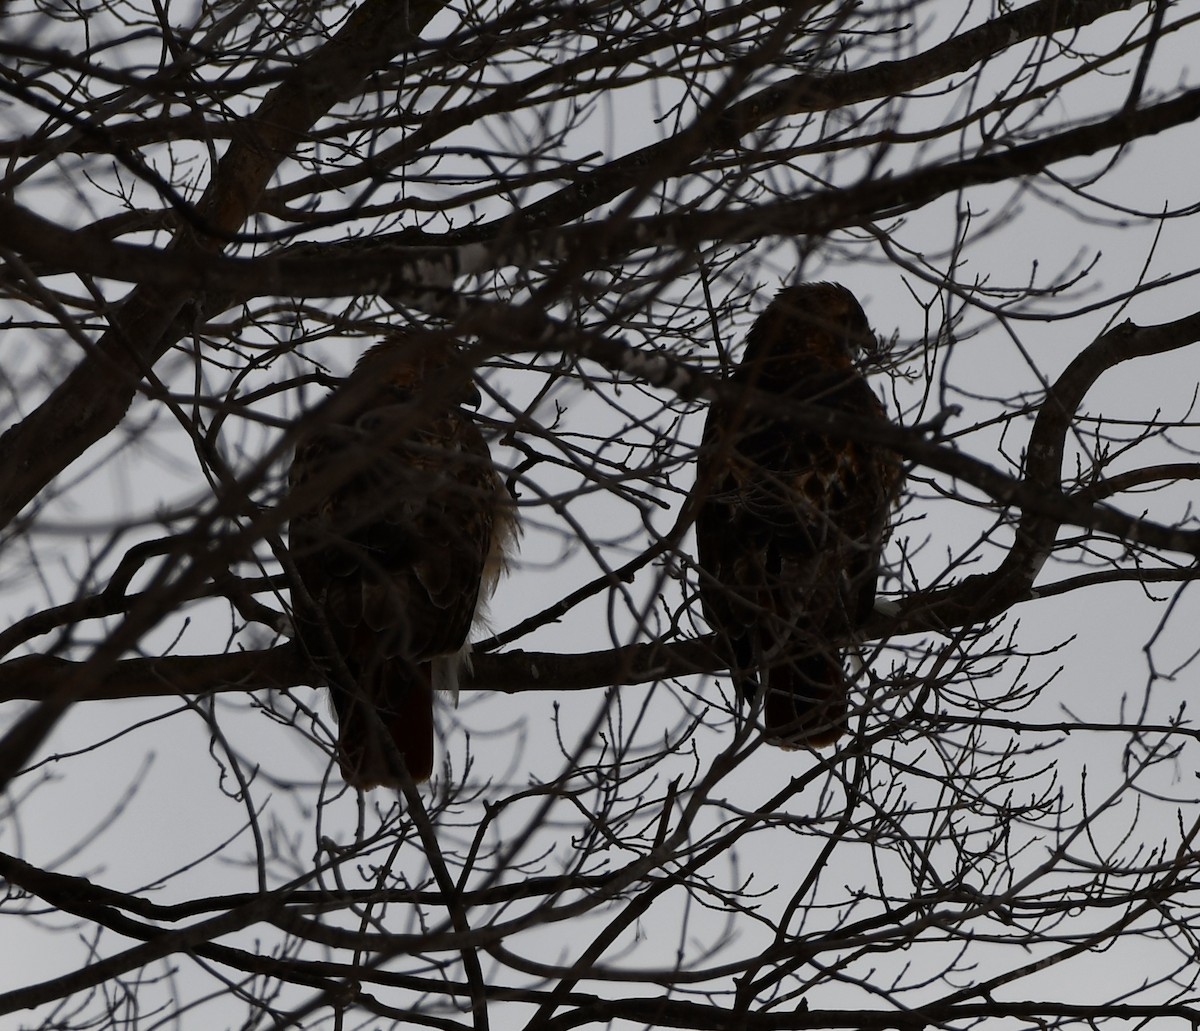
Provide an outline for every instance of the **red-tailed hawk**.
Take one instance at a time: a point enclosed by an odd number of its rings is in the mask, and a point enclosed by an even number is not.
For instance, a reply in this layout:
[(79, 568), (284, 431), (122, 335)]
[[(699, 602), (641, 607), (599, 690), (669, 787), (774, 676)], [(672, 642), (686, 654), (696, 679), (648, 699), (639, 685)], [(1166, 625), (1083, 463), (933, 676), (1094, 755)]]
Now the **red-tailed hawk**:
[(289, 476), (295, 513), (290, 523), (290, 554), (303, 589), (292, 591), (296, 630), (301, 644), (328, 681), (339, 724), (338, 759), (343, 779), (355, 788), (400, 787), (399, 756), (415, 781), (428, 779), (434, 762), (433, 691), (454, 688), (480, 604), (493, 588), (516, 530), (511, 499), (493, 464), (487, 444), (462, 404), (480, 399), (453, 341), (439, 335), (398, 335), (368, 350), (342, 385), (315, 414), (313, 429), (299, 442)]
[[(760, 693), (767, 739), (784, 747), (824, 746), (845, 731), (847, 680), (838, 645), (846, 643), (872, 612), (881, 551), (901, 475), (897, 455), (878, 446), (813, 431), (754, 412), (753, 402), (735, 397), (712, 404), (705, 426), (697, 474), (700, 507), (696, 521), (701, 598), (708, 623), (717, 636), (739, 695), (751, 703)], [(745, 353), (730, 382), (862, 418), (887, 419), (883, 407), (853, 362), (860, 351), (875, 344), (868, 322), (854, 295), (838, 284), (797, 285), (781, 291), (750, 329)]]

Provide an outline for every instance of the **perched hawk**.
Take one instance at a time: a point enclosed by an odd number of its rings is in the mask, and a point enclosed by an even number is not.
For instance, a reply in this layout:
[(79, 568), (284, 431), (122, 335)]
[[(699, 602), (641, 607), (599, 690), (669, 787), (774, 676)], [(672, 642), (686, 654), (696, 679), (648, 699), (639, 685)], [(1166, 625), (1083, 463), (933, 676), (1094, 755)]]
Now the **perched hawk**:
[[(747, 702), (760, 695), (768, 741), (787, 747), (831, 744), (845, 730), (847, 681), (839, 649), (872, 612), (879, 563), (891, 509), (901, 482), (896, 454), (876, 446), (810, 430), (756, 413), (752, 401), (735, 398), (713, 403), (706, 422), (697, 473), (700, 508), (696, 522), (701, 596), (706, 618), (724, 650), (737, 692)], [(855, 297), (841, 285), (822, 283), (793, 286), (781, 291), (750, 329), (745, 353), (730, 382), (862, 418), (886, 420), (884, 408), (853, 363), (860, 350), (875, 343), (866, 318)]]
[(516, 529), (510, 497), (493, 464), (486, 442), (462, 405), (480, 398), (453, 342), (438, 335), (400, 335), (367, 350), (343, 385), (316, 412), (312, 429), (298, 445), (289, 477), (295, 514), (290, 523), (290, 553), (303, 590), (292, 591), (298, 640), (328, 680), (339, 724), (338, 759), (344, 781), (357, 788), (400, 785), (397, 752), (415, 781), (428, 779), (433, 765), (433, 690), (454, 688), (480, 604), (492, 591)]

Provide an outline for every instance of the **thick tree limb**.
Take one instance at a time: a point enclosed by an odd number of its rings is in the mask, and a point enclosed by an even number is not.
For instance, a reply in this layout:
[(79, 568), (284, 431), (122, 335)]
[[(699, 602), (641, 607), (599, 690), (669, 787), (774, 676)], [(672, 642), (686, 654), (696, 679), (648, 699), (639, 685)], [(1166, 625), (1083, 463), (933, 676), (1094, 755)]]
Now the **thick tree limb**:
[[(1127, 322), (1105, 333), (1075, 359), (1051, 388), (1034, 425), (1025, 480), (1009, 476), (969, 456), (925, 439), (921, 433), (851, 418), (824, 408), (786, 403), (774, 395), (756, 395), (754, 403), (778, 418), (894, 448), (911, 459), (972, 484), (1001, 504), (1021, 507), (1022, 519), (1015, 547), (996, 570), (968, 578), (946, 588), (901, 599), (894, 613), (876, 616), (865, 630), (868, 638), (938, 630), (987, 621), (1015, 604), (1038, 596), (1032, 582), (1060, 525), (1070, 524), (1200, 558), (1200, 533), (1141, 520), (1092, 501), (1094, 490), (1072, 496), (1060, 492), (1062, 451), (1072, 419), (1089, 388), (1103, 372), (1131, 359), (1166, 352), (1200, 340), (1200, 312), (1173, 322), (1141, 328)], [(55, 657), (25, 656), (0, 665), (0, 700), (57, 698), (65, 692), (75, 698), (121, 698), (289, 687), (312, 682), (307, 663), (291, 644), (261, 652), (122, 660), (102, 670)], [(476, 655), (474, 676), (465, 679), (464, 687), (510, 692), (546, 689), (560, 691), (642, 683), (720, 669), (706, 639), (668, 644), (648, 643), (578, 655), (520, 652)], [(500, 335), (558, 343), (620, 372), (632, 373), (655, 386), (671, 388), (686, 397), (720, 396), (731, 387), (662, 355), (650, 357), (613, 340), (549, 324), (550, 331), (570, 336), (564, 342), (548, 337), (545, 316), (521, 309), (507, 309), (509, 323)], [(500, 334), (493, 318), (487, 339)]]
[(649, 249), (702, 247), (710, 243), (823, 234), (908, 213), (955, 191), (1037, 174), (1055, 163), (1121, 146), (1133, 140), (1200, 120), (1200, 88), (1145, 109), (1118, 115), (1011, 149), (868, 181), (848, 189), (816, 192), (800, 199), (763, 204), (753, 208), (698, 212), (688, 211), (628, 220), (618, 227), (604, 223), (579, 225), (514, 237), (494, 226), (492, 243), (479, 243), (487, 228), (471, 230), (471, 242), (446, 247), (447, 237), (383, 237), (303, 248), (247, 259), (204, 253), (170, 251), (94, 238), (87, 230), (66, 230), (0, 198), (0, 243), (44, 264), (46, 273), (77, 272), (123, 281), (162, 286), (186, 281), (201, 289), (244, 298), (277, 294), (311, 297), (343, 297), (375, 292), (412, 299), (459, 276), (511, 264), (522, 266), (587, 255), (588, 267), (599, 267), (614, 257)]
[[(109, 329), (44, 403), (0, 436), (0, 525), (7, 525), (52, 478), (120, 423), (144, 373), (182, 333), (189, 321), (178, 316), (201, 292), (214, 286), (191, 270), (216, 254), (252, 214), (270, 177), (314, 122), (334, 104), (351, 96), (370, 75), (389, 64), (443, 4), (415, 0), (405, 5), (409, 17), (401, 17), (393, 0), (365, 0), (327, 44), (306, 57), (238, 128), (236, 136), (218, 165), (198, 210), (199, 236), (179, 236), (167, 251), (147, 250), (175, 266), (170, 277), (136, 274), (128, 280), (139, 285), (113, 316)], [(44, 256), (36, 238), (54, 224), (34, 216), (7, 198), (0, 205), (0, 243), (34, 261)], [(44, 237), (44, 245), (62, 258), (62, 247), (78, 246), (95, 255), (112, 245), (85, 229), (75, 232), (54, 227), (52, 237)], [(100, 278), (121, 278), (103, 270), (102, 263), (89, 271)]]

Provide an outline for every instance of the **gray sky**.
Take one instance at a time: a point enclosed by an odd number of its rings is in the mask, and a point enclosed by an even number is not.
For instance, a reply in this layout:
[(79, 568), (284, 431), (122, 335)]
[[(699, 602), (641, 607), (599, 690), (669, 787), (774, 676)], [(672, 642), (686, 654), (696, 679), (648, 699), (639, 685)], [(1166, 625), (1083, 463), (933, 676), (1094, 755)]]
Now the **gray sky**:
[[(698, 797), (691, 792), (736, 733), (727, 680), (707, 677), (593, 692), (466, 693), (458, 710), (442, 707), (439, 752), (450, 761), (458, 800), (439, 814), (439, 840), (447, 853), (464, 853), (482, 826), (485, 851), (522, 841), (509, 881), (568, 871), (611, 873), (642, 856), (659, 820), (674, 828), (695, 802), (694, 825), (666, 870), (676, 870), (749, 813), (764, 809), (760, 826), (699, 869), (713, 892), (738, 885), (752, 896), (741, 913), (716, 913), (702, 891), (671, 891), (616, 937), (601, 961), (616, 968), (717, 967), (767, 950), (777, 921), (793, 936), (836, 928), (961, 880), (982, 892), (1024, 900), (1015, 916), (998, 905), (954, 923), (972, 945), (930, 922), (919, 943), (896, 955), (851, 943), (784, 983), (816, 1008), (916, 1005), (948, 991), (924, 979), (957, 961), (952, 983), (972, 985), (1059, 950), (1049, 940), (1019, 959), (1008, 939), (1042, 902), (1098, 890), (1095, 867), (1111, 861), (1111, 890), (1136, 880), (1124, 867), (1170, 860), (1195, 817), (1195, 741), (1188, 734), (1135, 738), (1118, 723), (1165, 724), (1183, 712), (1195, 686), (1195, 590), (1127, 582), (1096, 585), (1016, 606), (980, 640), (931, 633), (874, 644), (855, 705), (865, 705), (864, 734), (891, 727), (868, 755), (788, 753), (762, 746)], [(636, 347), (696, 345), (685, 357), (715, 370), (717, 342), (699, 312), (704, 288), (731, 303), (717, 327), (734, 349), (777, 287), (796, 278), (839, 280), (854, 291), (899, 363), (872, 380), (897, 419), (911, 425), (952, 404), (963, 410), (946, 425), (959, 449), (1014, 473), (1031, 424), (1019, 411), (1114, 319), (1154, 325), (1195, 311), (1195, 214), (1157, 221), (1198, 201), (1191, 127), (1135, 141), (1111, 170), (1112, 151), (1055, 165), (1054, 174), (1083, 184), (1075, 194), (1043, 177), (1018, 193), (1011, 184), (968, 190), (877, 226), (890, 244), (864, 230), (842, 231), (811, 252), (771, 234), (726, 265), (707, 255), (663, 285), (639, 280), (634, 261), (591, 302), (553, 311)], [(396, 829), (393, 795), (331, 797), (338, 786), (308, 718), (283, 699), (223, 694), (212, 705), (178, 698), (81, 704), (71, 710), (8, 797), (0, 849), (33, 863), (164, 903), (278, 885), (391, 821), (386, 836), (337, 874), (357, 888), (375, 863), (418, 883), (427, 873), (419, 845)], [(548, 425), (560, 403), (559, 441), (584, 453), (616, 434), (599, 458), (638, 463), (662, 439), (678, 468), (645, 504), (587, 482), (576, 467), (540, 463), (521, 485), (522, 554), (491, 604), (491, 627), (500, 632), (632, 557), (675, 522), (705, 410), (627, 383), (584, 361), (528, 414)], [(6, 621), (72, 598), (91, 563), (101, 584), (132, 542), (162, 534), (161, 516), (208, 491), (196, 450), (164, 404), (139, 400), (122, 437), (96, 445), (59, 483), (63, 489), (1, 557)], [(883, 591), (903, 594), (995, 568), (1012, 537), (973, 491), (919, 469), (901, 511)], [(1194, 347), (1110, 370), (1087, 395), (1076, 426), (1084, 449), (1097, 429), (1132, 442), (1147, 419), (1177, 422), (1113, 458), (1109, 472), (1195, 459), (1197, 364)], [(666, 633), (688, 589), (673, 558), (516, 642), (528, 651), (588, 653)], [(1145, 984), (1180, 961), (1173, 943), (1141, 937), (1019, 979), (996, 998), (1092, 1002), (1096, 988), (1143, 1004), (1194, 995), (1192, 988)], [(1031, 83), (1021, 70), (1029, 48), (993, 61), (974, 91), (945, 84), (900, 107), (902, 132), (946, 123), (1008, 91), (1053, 81), (1126, 38), (1144, 9), (1088, 28)], [(606, 159), (662, 138), (682, 85), (634, 84), (601, 98), (594, 117), (563, 141), (563, 155)], [(89, 931), (58, 914), (0, 924), (0, 969), (9, 988), (59, 975), (87, 960)], [(264, 647), (271, 636), (214, 601), (165, 620), (140, 643), (143, 655)], [(1001, 146), (1112, 112), (1127, 93), (1136, 50), (1106, 76), (1069, 81), (1028, 124), (993, 125)], [(64, 333), (0, 333), (0, 361), (24, 413), (79, 355)], [(233, 468), (246, 468), (323, 389), (309, 386), (229, 420), (219, 445)], [(584, 917), (516, 933), (505, 945), (530, 961), (567, 965), (626, 904), (620, 899)], [(1098, 571), (1186, 561), (1181, 555), (1133, 556), (1121, 544), (1094, 540), (1049, 562), (1039, 588)], [(86, 178), (56, 193), (47, 174), (20, 188), (18, 201), (77, 224), (118, 208)], [(931, 734), (904, 722), (917, 690), (901, 677), (947, 676), (961, 660), (973, 676), (950, 676), (925, 706), (950, 718), (979, 713), (996, 726)], [(1155, 50), (1146, 101), (1194, 84), (1195, 25), (1163, 40)], [(799, 191), (824, 178), (848, 188), (867, 159), (861, 150), (781, 163), (774, 185)], [(924, 3), (896, 42), (880, 39), (881, 60), (928, 48), (953, 30), (945, 4)], [(1122, 511), (1194, 528), (1193, 493), (1186, 482), (1161, 492), (1120, 496)], [(878, 154), (881, 170), (898, 176), (969, 145), (953, 137), (893, 144)], [(543, 356), (540, 373), (493, 367), (486, 381), (513, 409), (528, 410), (556, 356)], [(525, 299), (530, 277), (511, 268), (459, 284), (504, 299)], [(303, 351), (343, 373), (358, 352), (332, 334)], [(180, 396), (195, 389), (193, 364), (174, 353), (155, 370)], [(182, 1021), (234, 1026), (245, 1008), (226, 998)], [(302, 370), (282, 359), (237, 383), (240, 396)], [(1082, 907), (1059, 925), (1064, 935), (1107, 925), (1117, 912)], [(184, 998), (217, 990), (213, 979), (180, 957)], [(494, 146), (506, 128), (493, 121), (471, 126), (452, 142)], [(1013, 304), (1020, 288), (1080, 277), (1055, 298)], [(55, 649), (83, 654), (107, 629), (95, 621)], [(293, 696), (322, 718), (325, 744), (333, 722), (322, 694), (298, 688)], [(224, 940), (250, 949), (281, 934), (259, 923)], [(1055, 826), (1070, 828), (1095, 811), (1094, 826), (1054, 854)], [(416, 930), (411, 910), (396, 905), (381, 916), (390, 933)], [(837, 822), (895, 837), (876, 855)], [(996, 827), (1002, 800), (1044, 810)], [(205, 391), (228, 389), (232, 374), (218, 363), (206, 367)], [(494, 1027), (520, 1027), (528, 1009), (496, 1007)], [(67, 17), (52, 30), (79, 51), (83, 26)], [(438, 171), (480, 171), (473, 154), (454, 153)], [(608, 769), (614, 740), (629, 748), (619, 784)], [(631, 839), (626, 847), (594, 829), (598, 812)], [(1010, 640), (1019, 656), (991, 663), (980, 658)], [(618, 996), (623, 986), (585, 980), (580, 990)], [(677, 622), (684, 638), (704, 631), (697, 613)], [(496, 444), (497, 461), (516, 467), (521, 453)], [(99, 949), (106, 956), (133, 944), (108, 935)], [(498, 980), (537, 981), (537, 974), (501, 970)], [(244, 797), (230, 755), (254, 781)], [(449, 789), (440, 775), (426, 791), (432, 803)], [(1149, 754), (1156, 759), (1131, 787), (1131, 770)], [(699, 988), (726, 991), (731, 981), (716, 974)], [(1158, 279), (1163, 284), (1118, 305), (1123, 295)], [(487, 919), (512, 919), (517, 905), (489, 910)], [(26, 318), (29, 309), (15, 302), (0, 317)], [(300, 314), (293, 327), (313, 331), (320, 321)], [(842, 801), (851, 782), (863, 793), (852, 807)], [(413, 196), (439, 193), (413, 177)], [(653, 994), (654, 984), (636, 983), (627, 994)], [(650, 761), (668, 737), (674, 754)], [(1170, 903), (1186, 919), (1186, 891)], [(684, 792), (665, 804), (674, 777)], [(114, 31), (97, 15), (92, 32)]]

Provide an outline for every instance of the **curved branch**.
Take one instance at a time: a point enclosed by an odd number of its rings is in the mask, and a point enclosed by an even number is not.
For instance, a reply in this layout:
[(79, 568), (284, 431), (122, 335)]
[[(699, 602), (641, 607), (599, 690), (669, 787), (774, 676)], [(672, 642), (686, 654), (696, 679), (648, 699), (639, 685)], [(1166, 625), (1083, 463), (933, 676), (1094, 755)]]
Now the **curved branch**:
[[(1139, 327), (1127, 322), (1102, 334), (1070, 363), (1047, 392), (1038, 409), (1026, 453), (1023, 482), (1033, 489), (1061, 495), (1062, 464), (1067, 438), (1084, 397), (1102, 374), (1131, 359), (1153, 355), (1185, 346), (1200, 339), (1200, 312), (1179, 320), (1157, 326)], [(987, 593), (994, 605), (1006, 607), (1005, 600), (1026, 597), (1049, 556), (1062, 523), (1075, 521), (1036, 507), (1024, 507), (1012, 546), (998, 569), (989, 578)], [(1073, 497), (1098, 509), (1093, 502), (1098, 492), (1080, 492)], [(1120, 537), (1151, 543), (1131, 528)], [(1200, 557), (1200, 551), (1184, 548), (1192, 557)]]

